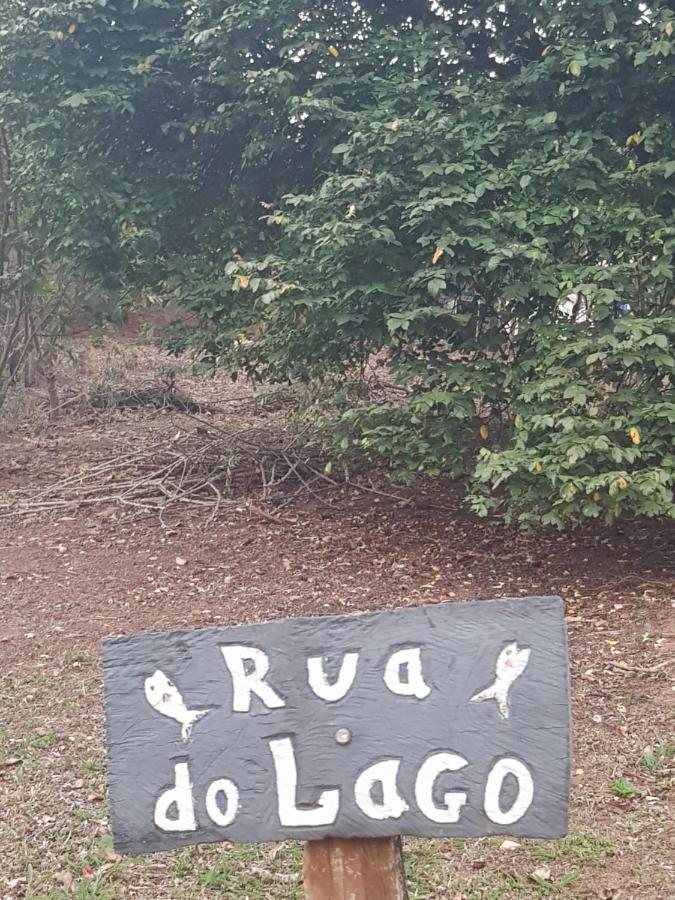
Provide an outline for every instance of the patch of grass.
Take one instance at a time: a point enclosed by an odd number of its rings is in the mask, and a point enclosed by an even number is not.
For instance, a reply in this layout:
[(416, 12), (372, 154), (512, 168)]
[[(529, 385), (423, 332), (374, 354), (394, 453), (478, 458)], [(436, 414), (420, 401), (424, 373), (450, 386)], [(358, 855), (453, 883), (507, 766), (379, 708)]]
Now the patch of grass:
[[(552, 880), (505, 871), (495, 867), (495, 862), (475, 871), (470, 877), (459, 877), (457, 873), (461, 861), (465, 865), (471, 858), (496, 848), (503, 839), (499, 838), (494, 841), (466, 842), (460, 839), (451, 841), (408, 840), (404, 842), (406, 871), (410, 900), (427, 900), (438, 897), (460, 897), (465, 900), (534, 900), (543, 896), (556, 895), (569, 896), (570, 887), (583, 873), (576, 867)], [(550, 856), (539, 857), (568, 863), (595, 858), (600, 851), (597, 847), (594, 855), (588, 849), (593, 836), (582, 836), (570, 839), (571, 847), (565, 847), (566, 841), (553, 842), (554, 846)], [(606, 852), (613, 852), (611, 842), (598, 838)]]
[(609, 788), (614, 795), (622, 799), (633, 799), (638, 793), (636, 786), (626, 779), (618, 779), (609, 784)]
[[(447, 865), (439, 853), (439, 845), (434, 841), (414, 840), (404, 840), (404, 862), (409, 888), (410, 900), (421, 900), (425, 898), (437, 896), (442, 889), (448, 885), (448, 874)], [(461, 854), (461, 849), (457, 849), (456, 853)]]
[(211, 896), (226, 897), (247, 897), (251, 900), (300, 900), (303, 894), (300, 876), (302, 868), (302, 845), (296, 842), (285, 842), (272, 845), (234, 845), (226, 849), (201, 847), (188, 848), (175, 855), (170, 871), (172, 878), (183, 884), (181, 897)]
[(675, 757), (675, 744), (671, 744), (666, 742), (660, 742), (650, 747), (645, 748), (640, 758), (641, 765), (647, 769), (656, 772), (668, 769)]
[(64, 653), (63, 659), (65, 664), (81, 664), (86, 661), (86, 655), (83, 651), (73, 650), (69, 650)]
[(478, 872), (469, 879), (451, 879), (448, 883), (450, 897), (457, 895), (462, 897), (462, 900), (507, 900), (507, 898), (535, 898), (541, 895), (540, 889), (533, 883), (528, 883), (526, 879), (514, 873), (510, 873), (485, 869)]
[(603, 864), (607, 857), (614, 855), (616, 851), (612, 842), (608, 838), (583, 832), (578, 834), (569, 836), (563, 839), (534, 845), (531, 848), (531, 853), (536, 860), (542, 862), (555, 862), (580, 865), (588, 863)]
[(567, 894), (567, 890), (572, 883), (579, 878), (581, 873), (576, 869), (554, 880), (546, 880), (535, 874), (530, 876), (533, 882), (540, 890), (542, 894), (547, 895), (564, 893)]
[(88, 776), (98, 775), (104, 771), (104, 765), (102, 761), (98, 760), (85, 760), (82, 764), (82, 774)]
[(281, 871), (278, 858), (272, 864), (256, 849), (246, 846), (229, 849), (222, 857), (219, 863), (203, 870), (199, 876), (199, 881), (208, 892), (214, 891), (218, 896), (239, 897), (246, 897), (250, 900), (266, 900), (273, 895), (276, 900), (301, 900), (303, 892), (299, 876), (300, 866), (294, 867), (293, 871)]
[(79, 823), (83, 823), (88, 821), (91, 817), (90, 813), (85, 809), (76, 807), (71, 810), (71, 816), (74, 822)]
[(28, 738), (26, 742), (29, 749), (42, 750), (51, 749), (58, 741), (58, 735), (52, 731), (46, 731), (32, 738)]

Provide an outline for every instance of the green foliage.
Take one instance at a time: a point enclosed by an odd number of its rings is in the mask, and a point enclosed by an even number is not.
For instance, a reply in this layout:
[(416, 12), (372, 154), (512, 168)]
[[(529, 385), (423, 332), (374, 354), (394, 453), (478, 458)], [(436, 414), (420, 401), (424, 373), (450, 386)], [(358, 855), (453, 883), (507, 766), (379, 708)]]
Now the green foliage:
[(675, 744), (664, 742), (660, 742), (651, 747), (646, 747), (640, 758), (640, 762), (644, 767), (653, 772), (662, 772), (667, 775), (675, 757)]
[(474, 472), (475, 491), (471, 502), (478, 513), (497, 503), (493, 492), (501, 487), (507, 494), (509, 516), (517, 516), (521, 524), (557, 524), (600, 516), (610, 522), (626, 511), (649, 516), (673, 514), (675, 407), (669, 388), (675, 375), (675, 317), (627, 318), (609, 319), (606, 327), (591, 329), (587, 323), (565, 329), (541, 329), (521, 367), (521, 381), (513, 404), (514, 426), (508, 445), (503, 449), (481, 449)]
[(374, 398), (340, 388), (328, 423), (336, 447), (385, 459), (400, 476), (467, 476), (472, 507), (481, 516), (497, 510), (525, 527), (631, 515), (673, 515), (675, 408), (673, 400), (675, 130), (672, 109), (675, 14), (670, 3), (597, 0), (568, 4), (521, 0), (507, 4), (482, 0), (465, 7), (419, 0), (310, 3), (306, 0), (209, 0), (196, 6), (167, 0), (128, 3), (79, 0), (31, 10), (13, 4), (0, 41), (4, 115), (11, 118), (23, 155), (15, 178), (61, 251), (106, 279), (176, 301), (196, 314), (200, 326), (176, 340), (176, 350), (197, 349), (202, 364), (273, 381), (349, 382), (377, 359), (381, 388)]
[(638, 789), (629, 781), (625, 779), (618, 779), (610, 784), (610, 791), (617, 797), (623, 799), (632, 799), (638, 794)]

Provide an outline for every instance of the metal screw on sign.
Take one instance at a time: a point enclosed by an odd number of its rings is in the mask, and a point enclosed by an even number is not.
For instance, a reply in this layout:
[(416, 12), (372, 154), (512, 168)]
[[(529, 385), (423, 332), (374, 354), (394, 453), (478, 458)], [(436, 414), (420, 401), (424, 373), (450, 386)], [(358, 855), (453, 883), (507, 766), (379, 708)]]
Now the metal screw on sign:
[(350, 744), (352, 740), (352, 732), (347, 728), (339, 728), (335, 734), (335, 739), (338, 744), (344, 746)]

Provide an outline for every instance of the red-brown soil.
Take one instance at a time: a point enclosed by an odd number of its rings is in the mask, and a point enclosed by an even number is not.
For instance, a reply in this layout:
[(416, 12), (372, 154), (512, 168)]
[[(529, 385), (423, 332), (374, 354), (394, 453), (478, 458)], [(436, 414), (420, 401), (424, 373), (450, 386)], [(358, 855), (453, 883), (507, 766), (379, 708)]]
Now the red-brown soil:
[[(671, 743), (675, 646), (675, 523), (634, 521), (607, 529), (595, 524), (567, 533), (528, 534), (476, 519), (464, 508), (458, 488), (423, 484), (412, 489), (386, 488), (404, 499), (344, 489), (326, 493), (322, 500), (306, 492), (271, 520), (257, 499), (224, 506), (213, 521), (192, 508), (169, 516), (165, 528), (153, 514), (134, 514), (112, 505), (0, 521), (0, 675), (9, 685), (35, 673), (51, 674), (77, 664), (81, 658), (98, 661), (99, 641), (108, 635), (412, 605), (527, 594), (559, 594), (566, 600), (572, 670), (574, 733), (573, 819), (576, 830), (609, 835), (615, 849), (605, 867), (586, 871), (568, 895), (656, 899), (675, 895), (672, 849), (672, 770), (645, 767), (643, 749)], [(106, 458), (119, 444), (196, 426), (185, 417), (140, 411), (102, 422), (65, 420), (42, 433), (14, 433), (5, 439), (0, 456), (0, 486), (7, 490), (42, 485)], [(609, 787), (620, 778), (633, 783), (636, 796), (621, 800)], [(100, 716), (100, 691), (83, 702)], [(494, 849), (482, 855), (489, 865), (503, 865)], [(153, 896), (121, 889), (118, 896)], [(23, 884), (15, 866), (15, 891)], [(234, 395), (246, 392), (239, 386), (227, 388)]]

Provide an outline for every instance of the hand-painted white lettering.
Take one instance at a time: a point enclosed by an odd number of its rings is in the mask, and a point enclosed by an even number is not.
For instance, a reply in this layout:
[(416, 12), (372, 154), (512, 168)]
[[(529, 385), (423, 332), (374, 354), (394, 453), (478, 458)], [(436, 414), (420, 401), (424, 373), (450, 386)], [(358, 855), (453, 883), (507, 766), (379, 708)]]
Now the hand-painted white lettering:
[[(212, 782), (209, 786), (206, 795), (206, 809), (209, 816), (216, 825), (224, 827), (230, 825), (234, 820), (239, 809), (239, 792), (237, 786), (229, 779), (222, 778)], [(218, 802), (218, 796), (221, 792), (225, 798), (226, 804), (225, 812), (222, 811)]]
[[(284, 707), (285, 703), (268, 683), (264, 681), (269, 669), (269, 660), (266, 653), (255, 647), (239, 645), (227, 645), (220, 648), (231, 675), (233, 684), (233, 712), (249, 712), (251, 707), (251, 700), (253, 693), (270, 709)], [(251, 667), (248, 672), (245, 665), (247, 661)]]
[(457, 754), (446, 752), (439, 752), (427, 758), (418, 771), (415, 786), (415, 798), (420, 811), (433, 822), (442, 823), (456, 823), (459, 819), (461, 810), (468, 800), (465, 792), (457, 791), (443, 793), (443, 806), (437, 805), (433, 798), (434, 786), (439, 775), (444, 772), (452, 772), (460, 770), (468, 765), (468, 761)]
[(323, 657), (308, 657), (307, 664), (309, 685), (316, 696), (328, 702), (335, 702), (343, 698), (352, 686), (356, 674), (359, 655), (358, 653), (346, 653), (343, 658), (337, 678), (332, 684), (328, 680), (324, 670)]
[[(426, 685), (423, 678), (420, 647), (407, 648), (394, 652), (389, 658), (385, 667), (384, 680), (386, 685), (393, 693), (404, 696), (412, 696), (418, 699), (424, 699), (431, 693), (431, 689)], [(402, 677), (402, 671), (405, 667), (407, 674), (406, 681)]]
[(293, 745), (289, 737), (269, 741), (269, 746), (273, 757), (276, 777), (279, 820), (282, 826), (299, 827), (323, 826), (334, 824), (339, 811), (340, 794), (338, 789), (325, 790), (321, 792), (314, 808), (298, 808), (297, 803), (297, 786), (298, 776)]
[[(528, 768), (521, 761), (506, 757), (497, 761), (491, 770), (487, 779), (484, 797), (484, 810), (489, 819), (497, 825), (510, 825), (520, 820), (528, 810), (533, 800), (534, 791), (533, 780)], [(518, 795), (509, 810), (503, 811), (500, 805), (500, 796), (504, 780), (511, 773), (518, 781)]]
[[(394, 759), (388, 759), (375, 764), (364, 770), (356, 780), (354, 791), (355, 800), (357, 805), (365, 815), (372, 819), (381, 820), (392, 818), (397, 819), (410, 808), (398, 792), (397, 777), (400, 764), (400, 760)], [(380, 783), (382, 790), (382, 801), (378, 802), (373, 799), (372, 792), (376, 783)]]
[[(154, 816), (155, 825), (162, 830), (168, 832), (195, 831), (197, 827), (195, 817), (191, 783), (187, 763), (177, 763), (174, 770), (175, 786), (164, 791), (157, 799)], [(176, 810), (176, 817), (169, 817), (170, 809), (175, 806)]]

